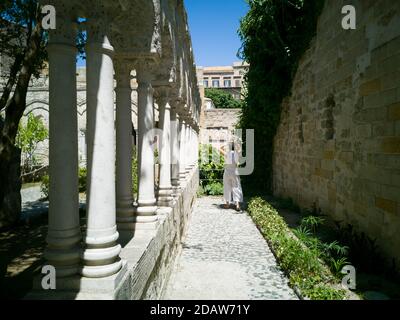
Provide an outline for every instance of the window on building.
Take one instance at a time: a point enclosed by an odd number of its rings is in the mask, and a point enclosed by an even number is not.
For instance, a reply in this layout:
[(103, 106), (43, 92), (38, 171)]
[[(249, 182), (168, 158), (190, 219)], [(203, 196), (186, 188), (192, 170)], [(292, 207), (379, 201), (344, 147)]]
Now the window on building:
[(224, 87), (229, 88), (231, 87), (231, 80), (227, 79), (225, 79), (224, 82)]
[(219, 80), (213, 80), (212, 82), (212, 86), (215, 88), (219, 88), (220, 84), (219, 86)]
[(203, 81), (204, 87), (208, 88), (209, 86), (209, 81), (207, 80), (205, 80)]
[(236, 81), (235, 79), (235, 87), (241, 87), (241, 80), (237, 79)]

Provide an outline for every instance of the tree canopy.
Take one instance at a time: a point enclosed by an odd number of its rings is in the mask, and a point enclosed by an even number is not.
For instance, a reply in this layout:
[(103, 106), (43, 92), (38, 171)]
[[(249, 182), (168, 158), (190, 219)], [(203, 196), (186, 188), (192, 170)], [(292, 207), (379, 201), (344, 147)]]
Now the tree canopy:
[(241, 123), (242, 129), (255, 129), (255, 172), (247, 179), (256, 190), (271, 191), (272, 181), (272, 163), (273, 141), (280, 119), (280, 107), (284, 98), (290, 94), (293, 77), (297, 69), (298, 61), (309, 46), (311, 40), (315, 34), (318, 17), (323, 7), (324, 0), (247, 0), (250, 8), (248, 13), (241, 21), (239, 33), (243, 44), (238, 56), (250, 64), (249, 70), (245, 78), (247, 89), (246, 97), (242, 112)]
[(216, 108), (242, 108), (242, 101), (237, 100), (233, 98), (231, 94), (220, 89), (211, 88), (207, 88), (206, 90), (205, 88), (205, 97), (211, 99), (213, 102)]

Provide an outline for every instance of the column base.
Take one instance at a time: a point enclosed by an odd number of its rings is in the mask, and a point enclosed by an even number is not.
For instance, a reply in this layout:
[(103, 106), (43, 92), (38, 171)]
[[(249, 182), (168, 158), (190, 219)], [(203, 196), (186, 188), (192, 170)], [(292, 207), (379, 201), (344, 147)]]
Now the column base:
[[(122, 260), (119, 260), (115, 262), (114, 263), (102, 266), (83, 266), (81, 271), (81, 275), (84, 277), (89, 278), (106, 278), (111, 276), (117, 273), (121, 270), (122, 266)], [(120, 251), (122, 247), (118, 244), (119, 250)]]
[(172, 193), (173, 193), (172, 186), (167, 186), (169, 187), (161, 187), (158, 192), (158, 196), (157, 205), (160, 207), (169, 207), (173, 204), (173, 200)]
[(157, 202), (158, 207), (170, 207), (172, 206), (174, 202), (174, 199), (171, 193), (171, 196), (167, 198), (159, 198)]
[(79, 274), (80, 269), (80, 265), (81, 247), (74, 247), (76, 248), (66, 249), (61, 250), (46, 248), (44, 255), (46, 259), (46, 264), (55, 267), (56, 271), (56, 278), (62, 278), (67, 277)]
[(44, 256), (47, 261), (47, 264), (56, 267), (56, 274), (57, 278), (68, 277), (79, 273), (79, 267), (82, 248), (79, 246), (82, 238), (81, 235), (80, 228), (73, 228), (75, 229), (59, 231), (50, 230), (46, 240), (48, 244), (47, 248), (45, 249)]
[(27, 295), (24, 299), (58, 299), (56, 300), (71, 299), (98, 300), (116, 300), (116, 294), (126, 280), (126, 276), (128, 275), (128, 267), (127, 262), (122, 260), (120, 270), (111, 276), (102, 278), (88, 278), (77, 275), (61, 279), (57, 279), (56, 290), (43, 290), (41, 285), (42, 275), (35, 277), (33, 284), (33, 291)]
[(81, 275), (88, 278), (102, 278), (106, 277), (111, 276), (116, 273), (120, 270), (122, 266), (122, 261), (118, 258), (121, 251), (121, 245), (117, 244), (104, 248), (89, 248), (85, 249), (82, 255), (82, 260), (84, 261), (84, 265), (81, 271)]

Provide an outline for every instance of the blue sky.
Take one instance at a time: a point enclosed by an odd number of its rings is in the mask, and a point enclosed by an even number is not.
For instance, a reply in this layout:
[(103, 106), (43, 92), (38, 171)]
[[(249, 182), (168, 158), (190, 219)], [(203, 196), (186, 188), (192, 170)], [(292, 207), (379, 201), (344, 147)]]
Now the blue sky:
[(231, 65), (235, 61), (239, 60), (236, 55), (238, 50), (241, 46), (241, 42), (237, 33), (240, 23), (240, 18), (244, 16), (248, 10), (248, 6), (245, 0), (184, 0), (188, 16), (195, 58), (197, 66)]

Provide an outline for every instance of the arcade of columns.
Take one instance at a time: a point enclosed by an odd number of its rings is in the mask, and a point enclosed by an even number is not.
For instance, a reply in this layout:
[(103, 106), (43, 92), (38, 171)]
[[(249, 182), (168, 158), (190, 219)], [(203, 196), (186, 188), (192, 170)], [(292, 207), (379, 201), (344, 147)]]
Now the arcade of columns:
[[(118, 273), (122, 266), (119, 233), (130, 234), (133, 238), (137, 230), (144, 232), (157, 228), (158, 208), (172, 206), (190, 173), (197, 168), (199, 118), (201, 101), (198, 89), (192, 49), (183, 0), (119, 0), (75, 1), (49, 0), (42, 3), (53, 5), (57, 11), (56, 29), (50, 31), (49, 43), (50, 117), (50, 197), (48, 244), (45, 254), (48, 264), (56, 267), (57, 277), (82, 276), (86, 278), (104, 278)], [(78, 25), (87, 31), (86, 57), (87, 61), (87, 161), (88, 165), (87, 198), (87, 223), (85, 235), (81, 234), (79, 214), (78, 171), (76, 61), (77, 50), (75, 43)], [(138, 199), (133, 199), (131, 174), (132, 149), (131, 128), (132, 70), (136, 73), (138, 100), (138, 170), (139, 180)], [(159, 183), (157, 191), (155, 185), (154, 144), (156, 132), (161, 132), (159, 136), (160, 150)], [(154, 102), (159, 106), (159, 131), (155, 130)]]

